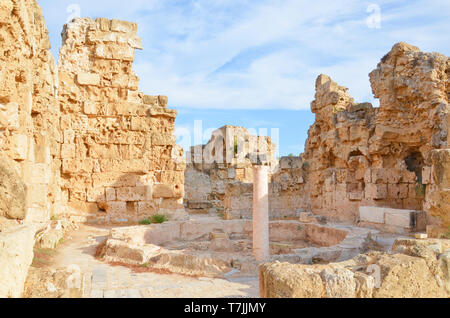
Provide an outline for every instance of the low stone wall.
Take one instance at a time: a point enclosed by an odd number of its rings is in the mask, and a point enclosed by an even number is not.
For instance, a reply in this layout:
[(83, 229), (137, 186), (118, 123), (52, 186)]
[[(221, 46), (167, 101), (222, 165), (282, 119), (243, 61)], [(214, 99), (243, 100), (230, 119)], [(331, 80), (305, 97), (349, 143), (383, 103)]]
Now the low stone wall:
[(30, 225), (25, 225), (0, 233), (0, 298), (18, 298), (22, 296), (22, 294), (29, 267), (32, 263), (33, 257), (34, 238), (36, 230), (34, 226)]
[[(159, 245), (174, 241), (193, 241), (206, 238), (215, 231), (219, 230), (233, 238), (234, 236), (252, 238), (252, 222), (248, 220), (232, 220), (228, 221), (218, 220), (207, 220), (197, 220), (173, 222), (168, 222), (161, 224), (155, 224), (144, 226), (138, 226), (115, 228), (111, 230), (111, 237), (117, 239), (135, 243), (136, 244), (152, 244)], [(309, 224), (302, 223), (297, 221), (272, 221), (269, 225), (270, 240), (273, 242), (307, 241), (312, 244), (327, 247), (338, 244), (344, 240), (349, 232), (347, 229)]]
[(326, 265), (298, 265), (277, 262), (262, 264), (259, 269), (261, 297), (270, 298), (406, 298), (450, 297), (450, 240), (430, 240), (422, 241), (407, 239), (401, 239), (396, 241), (393, 247), (397, 254), (390, 254), (379, 252), (371, 252), (340, 263), (333, 263)]

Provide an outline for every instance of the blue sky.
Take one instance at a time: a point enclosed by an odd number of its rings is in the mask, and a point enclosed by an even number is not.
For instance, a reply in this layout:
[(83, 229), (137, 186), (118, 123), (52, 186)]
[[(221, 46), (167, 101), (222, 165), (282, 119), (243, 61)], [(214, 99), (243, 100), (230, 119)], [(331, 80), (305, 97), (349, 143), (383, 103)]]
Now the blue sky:
[(61, 42), (60, 32), (67, 19), (79, 14), (83, 17), (105, 17), (133, 21), (139, 24), (139, 34), (143, 39), (144, 50), (136, 52), (134, 68), (140, 78), (140, 90), (148, 94), (169, 96), (169, 106), (178, 110), (177, 128), (183, 130), (192, 128), (195, 120), (203, 120), (203, 128), (218, 128), (226, 124), (243, 126), (249, 128), (279, 128), (280, 155), (303, 153), (308, 128), (314, 121), (314, 116), (310, 111), (310, 103), (314, 98), (315, 78), (322, 73), (328, 74), (341, 85), (346, 86), (357, 101), (368, 101), (378, 105), (371, 92), (368, 74), (396, 42), (404, 41), (420, 47), (424, 51), (437, 51), (450, 56), (450, 0), (402, 0), (392, 1), (320, 0), (312, 1), (290, 0), (113, 0), (106, 1), (68, 0), (37, 0), (43, 9), (50, 35), (53, 53), (56, 59)]

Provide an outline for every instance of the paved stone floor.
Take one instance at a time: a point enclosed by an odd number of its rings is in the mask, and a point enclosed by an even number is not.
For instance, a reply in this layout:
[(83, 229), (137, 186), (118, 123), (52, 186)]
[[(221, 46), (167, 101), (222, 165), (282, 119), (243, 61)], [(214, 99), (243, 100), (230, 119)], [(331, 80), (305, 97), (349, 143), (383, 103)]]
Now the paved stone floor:
[(259, 297), (259, 286), (257, 277), (243, 277), (226, 279), (194, 278), (171, 274), (159, 274), (150, 272), (138, 273), (126, 267), (109, 265), (101, 262), (94, 257), (97, 245), (109, 234), (109, 229), (82, 225), (80, 229), (72, 234), (63, 245), (58, 248), (58, 253), (51, 267), (56, 268), (62, 268), (75, 265), (81, 269), (83, 297), (88, 298), (188, 298), (238, 298)]

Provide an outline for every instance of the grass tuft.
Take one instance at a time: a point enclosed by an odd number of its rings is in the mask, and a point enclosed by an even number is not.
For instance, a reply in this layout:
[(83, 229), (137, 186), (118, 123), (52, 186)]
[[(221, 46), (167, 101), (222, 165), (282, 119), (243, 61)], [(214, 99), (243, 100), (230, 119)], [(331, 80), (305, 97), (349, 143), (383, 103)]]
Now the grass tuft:
[(139, 224), (144, 225), (157, 224), (161, 224), (169, 220), (168, 219), (165, 215), (157, 214), (156, 214), (152, 216), (152, 217), (144, 219), (139, 222)]

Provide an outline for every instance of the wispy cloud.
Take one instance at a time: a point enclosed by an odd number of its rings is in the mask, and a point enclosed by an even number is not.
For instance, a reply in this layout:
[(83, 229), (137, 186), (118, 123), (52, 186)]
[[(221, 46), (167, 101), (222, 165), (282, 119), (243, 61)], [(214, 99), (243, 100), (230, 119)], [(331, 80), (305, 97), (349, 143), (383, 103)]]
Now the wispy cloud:
[[(108, 6), (102, 1), (78, 0), (82, 15), (94, 17), (103, 16), (139, 22), (139, 33), (143, 37), (144, 51), (137, 53), (135, 69), (141, 79), (141, 90), (152, 94), (160, 93), (170, 96), (170, 104), (178, 108), (229, 109), (308, 109), (314, 94), (314, 80), (319, 73), (327, 73), (341, 84), (348, 87), (356, 99), (373, 101), (368, 76), (381, 57), (398, 41), (407, 41), (425, 50), (440, 51), (447, 55), (450, 51), (450, 43), (448, 35), (450, 5), (448, 1), (431, 0), (369, 1), (344, 0), (338, 1), (260, 0), (196, 0), (190, 1), (152, 0), (108, 1)], [(53, 37), (58, 35), (64, 22), (65, 7), (73, 1), (40, 0)], [(377, 4), (381, 10), (381, 28), (375, 29), (367, 27), (366, 20), (371, 13), (366, 11), (370, 4)], [(52, 39), (52, 43), (57, 46), (61, 40)]]

